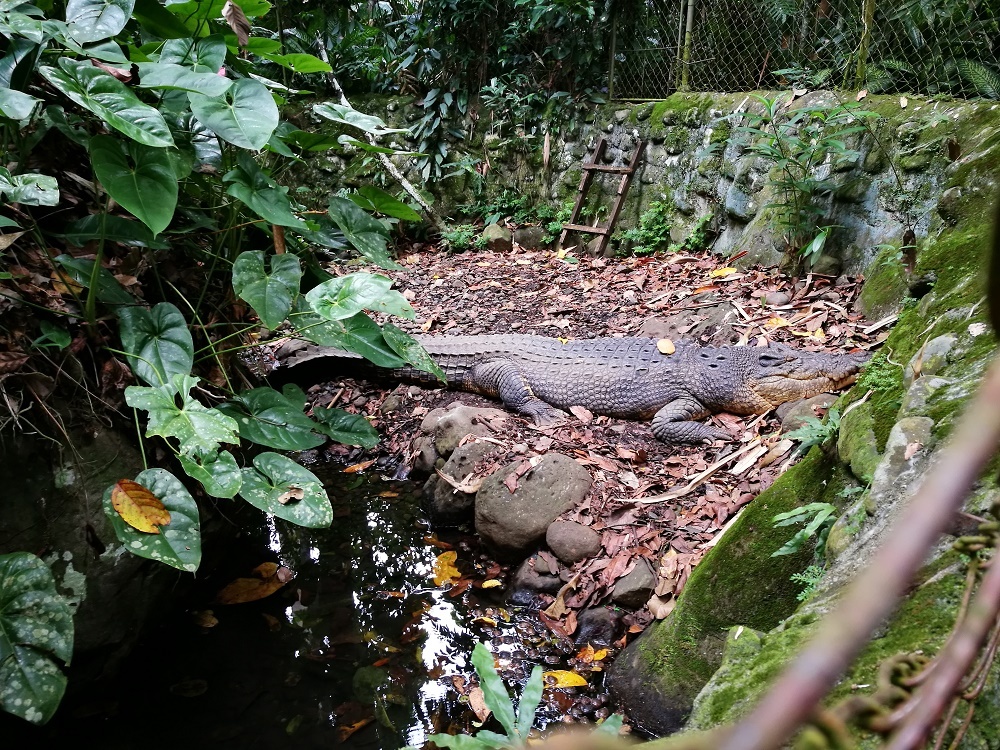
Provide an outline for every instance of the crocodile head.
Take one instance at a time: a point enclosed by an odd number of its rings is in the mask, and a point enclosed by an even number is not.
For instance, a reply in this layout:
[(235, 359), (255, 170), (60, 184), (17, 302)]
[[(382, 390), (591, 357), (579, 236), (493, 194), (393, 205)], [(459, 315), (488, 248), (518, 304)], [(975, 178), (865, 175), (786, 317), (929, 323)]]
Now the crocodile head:
[(831, 354), (800, 351), (781, 344), (773, 343), (766, 347), (751, 349), (755, 355), (751, 359), (746, 386), (770, 409), (783, 403), (813, 396), (830, 391), (838, 390), (855, 382), (861, 366), (869, 359), (869, 353)]
[(700, 389), (699, 400), (717, 410), (740, 414), (762, 413), (784, 403), (840, 389), (854, 382), (861, 367), (869, 357), (868, 353), (852, 354), (831, 354), (806, 352), (773, 342), (766, 347), (739, 346), (699, 350)]

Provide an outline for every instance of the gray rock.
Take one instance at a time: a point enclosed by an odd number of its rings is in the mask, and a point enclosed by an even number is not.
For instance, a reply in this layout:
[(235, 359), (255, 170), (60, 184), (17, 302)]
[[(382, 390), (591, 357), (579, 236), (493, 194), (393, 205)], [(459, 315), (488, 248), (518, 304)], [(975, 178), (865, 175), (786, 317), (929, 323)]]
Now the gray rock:
[(439, 459), (443, 462), (436, 449), (433, 437), (428, 435), (423, 435), (416, 438), (412, 444), (412, 449), (416, 454), (414, 459), (413, 470), (422, 474), (427, 474), (433, 472)]
[(897, 418), (912, 416), (927, 416), (928, 401), (935, 391), (945, 386), (950, 385), (953, 381), (944, 378), (934, 377), (920, 377), (915, 380), (905, 393), (898, 413)]
[(498, 224), (494, 223), (487, 226), (483, 231), (481, 237), (485, 240), (486, 244), (490, 251), (499, 253), (508, 252), (512, 249), (512, 234), (509, 229)]
[(643, 558), (639, 558), (634, 569), (616, 582), (612, 594), (612, 601), (617, 605), (632, 609), (637, 609), (645, 605), (653, 594), (656, 584), (656, 576), (650, 564)]
[(793, 431), (804, 425), (809, 418), (818, 418), (817, 409), (827, 409), (837, 400), (838, 396), (834, 394), (822, 394), (809, 398), (785, 403), (778, 407), (778, 415), (781, 419), (781, 433)]
[(953, 334), (944, 334), (928, 341), (911, 359), (903, 371), (903, 386), (909, 388), (916, 378), (934, 376), (945, 366), (949, 354), (957, 341), (957, 337)]
[(866, 402), (844, 414), (841, 420), (837, 441), (837, 448), (840, 459), (844, 464), (849, 465), (854, 476), (866, 483), (870, 482), (881, 460), (877, 447), (877, 440), (874, 431), (874, 421), (871, 404)]
[(536, 554), (525, 560), (517, 570), (510, 584), (505, 600), (512, 605), (538, 609), (540, 605), (539, 594), (545, 594), (554, 595), (562, 588), (563, 582), (557, 574), (550, 571), (542, 558)]
[(954, 186), (944, 191), (939, 200), (937, 207), (938, 214), (949, 224), (956, 224), (960, 216), (960, 202), (963, 192), (961, 186)]
[(841, 272), (842, 264), (840, 260), (830, 255), (824, 254), (819, 257), (810, 269), (812, 273), (830, 276), (839, 276)]
[(907, 458), (907, 449), (911, 444), (918, 443), (925, 448), (930, 447), (934, 422), (930, 417), (907, 417), (898, 421), (891, 430), (882, 459), (875, 471), (871, 485), (871, 498), (877, 505), (881, 497), (894, 496), (899, 484), (899, 478), (904, 472), (908, 472), (916, 461), (923, 458), (922, 451), (918, 451)]
[(614, 111), (614, 119), (616, 123), (620, 124), (625, 122), (628, 117), (629, 113), (629, 109), (623, 109)]
[(578, 627), (574, 637), (575, 643), (580, 646), (589, 643), (593, 645), (610, 645), (620, 637), (621, 623), (619, 615), (607, 607), (595, 607), (583, 610), (578, 617)]
[(522, 247), (527, 250), (537, 250), (546, 246), (545, 237), (547, 233), (543, 227), (539, 226), (525, 226), (517, 228), (513, 233), (513, 241)]
[[(437, 524), (456, 524), (471, 519), (475, 501), (475, 492), (461, 492), (435, 473), (424, 484), (425, 506), (432, 521)], [(495, 445), (485, 442), (471, 442), (456, 448), (440, 470), (460, 483), (472, 474), (477, 464), (495, 449)]]
[(770, 306), (781, 306), (789, 304), (791, 298), (787, 293), (775, 291), (765, 293), (762, 297), (764, 304)]
[(571, 565), (581, 560), (596, 556), (601, 549), (601, 536), (588, 526), (572, 521), (561, 521), (557, 520), (550, 524), (545, 535), (546, 543), (559, 560), (566, 564)]
[(749, 222), (757, 213), (759, 207), (748, 194), (734, 183), (732, 183), (726, 193), (724, 203), (724, 208), (726, 212), (730, 217), (742, 222)]
[(520, 477), (513, 493), (504, 485), (504, 480), (520, 465), (520, 461), (514, 462), (488, 477), (477, 494), (475, 505), (475, 530), (485, 542), (503, 555), (516, 555), (526, 553), (543, 539), (550, 523), (584, 499), (591, 486), (592, 479), (588, 471), (571, 458), (557, 453), (549, 453), (544, 456), (539, 464)]
[(510, 417), (507, 413), (497, 409), (472, 407), (458, 402), (454, 402), (444, 409), (435, 409), (428, 413), (423, 420), (420, 427), (421, 432), (433, 436), (435, 448), (440, 456), (447, 458), (466, 435), (486, 436), (493, 433), (487, 425), (489, 420), (500, 419), (504, 420)]

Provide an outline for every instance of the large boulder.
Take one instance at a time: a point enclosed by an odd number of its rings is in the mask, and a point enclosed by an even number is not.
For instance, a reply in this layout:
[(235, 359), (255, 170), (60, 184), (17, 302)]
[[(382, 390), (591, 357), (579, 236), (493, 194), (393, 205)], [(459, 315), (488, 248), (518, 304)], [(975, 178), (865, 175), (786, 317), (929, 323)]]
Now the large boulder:
[(513, 493), (504, 481), (522, 465), (520, 461), (513, 462), (486, 479), (476, 496), (475, 509), (475, 524), (477, 532), (485, 542), (499, 553), (508, 556), (523, 556), (543, 540), (549, 525), (558, 517), (584, 499), (591, 486), (592, 479), (588, 471), (571, 458), (557, 453), (549, 453), (544, 456), (538, 464), (519, 477)]

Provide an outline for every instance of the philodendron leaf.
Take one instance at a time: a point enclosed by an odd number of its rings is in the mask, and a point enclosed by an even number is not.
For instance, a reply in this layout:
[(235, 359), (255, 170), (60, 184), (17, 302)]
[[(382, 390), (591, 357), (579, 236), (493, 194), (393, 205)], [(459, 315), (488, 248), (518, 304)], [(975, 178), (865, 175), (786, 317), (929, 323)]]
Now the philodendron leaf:
[(117, 35), (125, 26), (131, 16), (135, 0), (68, 0), (66, 7), (66, 18), (69, 35), (76, 41), (81, 44), (103, 40)]
[[(199, 380), (187, 374), (175, 374), (170, 383), (154, 387), (130, 386), (125, 389), (125, 400), (128, 405), (148, 412), (146, 436), (174, 437), (178, 440), (180, 453), (184, 455), (202, 455), (216, 451), (222, 443), (239, 445), (238, 426), (235, 420), (217, 409), (206, 407), (191, 397), (189, 391)], [(178, 395), (182, 402), (181, 406), (176, 405)]]
[(173, 375), (190, 373), (193, 363), (193, 341), (185, 319), (178, 309), (172, 303), (160, 303), (149, 310), (139, 306), (122, 308), (118, 312), (121, 339), (131, 368), (138, 377), (152, 385), (161, 385), (169, 383)]
[(442, 383), (446, 383), (446, 377), (444, 372), (441, 368), (430, 356), (417, 340), (391, 323), (385, 323), (382, 328), (382, 333), (385, 340), (393, 350), (408, 362), (416, 367), (437, 377)]
[(0, 555), (0, 709), (36, 724), (44, 724), (52, 717), (65, 691), (67, 680), (55, 660), (68, 663), (72, 657), (74, 633), (73, 615), (66, 599), (57, 592), (51, 570), (41, 559), (27, 552)]
[(134, 142), (122, 143), (110, 136), (98, 135), (90, 141), (90, 155), (95, 174), (112, 198), (146, 225), (155, 236), (166, 229), (173, 217), (178, 197), (178, 183), (174, 175), (170, 155), (165, 149), (146, 146)]
[(232, 454), (228, 451), (222, 451), (205, 457), (195, 457), (182, 455), (178, 457), (182, 467), (187, 475), (201, 483), (207, 494), (214, 497), (223, 498), (233, 498), (238, 493), (242, 485), (242, 475), (241, 470)]
[(322, 428), (302, 413), (302, 404), (271, 388), (263, 387), (243, 392), (228, 402), (219, 405), (217, 409), (230, 416), (236, 421), (241, 437), (252, 442), (281, 450), (305, 450), (323, 444), (326, 438), (316, 433)]
[(279, 112), (272, 96), (264, 85), (252, 79), (239, 79), (222, 95), (214, 98), (194, 93), (189, 94), (190, 106), (197, 119), (224, 140), (242, 148), (261, 150), (268, 141), (279, 123)]
[[(91, 240), (104, 238), (105, 241), (140, 247), (148, 247), (152, 249), (169, 249), (169, 244), (157, 240), (143, 223), (123, 217), (103, 214), (99, 215), (93, 214), (67, 224), (61, 236), (70, 244), (76, 247), (82, 247)], [(117, 281), (108, 273), (117, 286)], [(69, 258), (72, 256), (59, 256)]]
[(35, 205), (54, 206), (59, 203), (59, 190), (57, 181), (54, 177), (38, 174), (26, 174), (12, 175), (5, 167), (0, 167), (0, 195), (6, 196), (9, 202), (27, 205)]
[(359, 354), (380, 367), (389, 368), (397, 368), (406, 366), (406, 361), (397, 355), (386, 342), (379, 326), (363, 312), (346, 319), (331, 321), (320, 316), (311, 309), (305, 297), (301, 295), (296, 303), (296, 309), (291, 318), (296, 328), (298, 335), (318, 345), (334, 347)]
[(301, 264), (296, 256), (289, 253), (270, 256), (270, 275), (265, 269), (265, 256), (263, 251), (247, 251), (238, 256), (234, 264), (232, 281), (234, 290), (239, 297), (250, 304), (267, 327), (273, 331), (286, 319), (292, 308), (293, 299), (298, 293), (300, 280), (302, 276)]
[(384, 121), (375, 116), (365, 114), (354, 109), (349, 106), (328, 102), (314, 105), (313, 111), (317, 114), (336, 123), (347, 125), (377, 136), (398, 132), (406, 132), (406, 129), (390, 128), (385, 125)]
[(37, 104), (40, 100), (32, 96), (16, 90), (4, 88), (0, 88), (0, 116), (14, 120), (22, 120), (29, 117)]
[[(108, 270), (102, 267), (98, 272), (95, 294), (100, 302), (111, 305), (131, 305), (136, 301), (120, 284)], [(56, 260), (65, 271), (66, 276), (85, 288), (89, 288), (95, 261), (91, 259), (75, 258), (67, 254), (56, 256)]]
[(173, 145), (173, 139), (160, 111), (141, 102), (132, 91), (112, 75), (86, 62), (64, 58), (59, 59), (59, 69), (46, 66), (38, 68), (43, 76), (56, 88), (77, 104), (91, 111), (110, 126), (138, 142), (151, 147), (167, 147)]
[(400, 292), (391, 290), (392, 280), (382, 275), (357, 272), (341, 277), (331, 279), (316, 286), (305, 295), (311, 309), (321, 317), (331, 321), (346, 319), (363, 310), (377, 311), (412, 319), (414, 315), (412, 308)]
[(146, 88), (189, 91), (211, 97), (218, 97), (225, 93), (233, 83), (231, 79), (221, 76), (216, 72), (207, 72), (192, 70), (188, 66), (172, 63), (166, 63), (162, 61), (152, 63), (137, 63), (141, 87)]
[(182, 65), (198, 73), (209, 73), (215, 76), (224, 64), (227, 49), (223, 37), (217, 34), (197, 40), (190, 38), (171, 39), (164, 43), (159, 59), (159, 63), (170, 65)]
[(350, 413), (341, 409), (331, 408), (313, 409), (313, 417), (318, 422), (317, 429), (321, 430), (332, 439), (340, 443), (371, 448), (378, 444), (379, 436), (378, 432), (364, 416)]
[(301, 526), (312, 528), (324, 528), (329, 526), (333, 519), (333, 511), (325, 489), (314, 474), (290, 459), (278, 454), (269, 452), (258, 455), (254, 460), (254, 468), (243, 468), (244, 482), (239, 494), (255, 507)]
[(385, 191), (373, 186), (365, 186), (358, 189), (358, 194), (350, 199), (363, 208), (406, 221), (412, 221), (417, 222), (421, 221), (420, 215), (409, 206)]
[(350, 244), (371, 261), (384, 267), (389, 264), (398, 268), (392, 261), (387, 251), (388, 229), (379, 221), (365, 211), (352, 201), (345, 198), (335, 197), (330, 200), (328, 214), (343, 233)]
[(200, 564), (201, 554), (200, 522), (197, 505), (182, 483), (168, 471), (156, 468), (145, 470), (135, 477), (135, 482), (148, 490), (161, 501), (170, 515), (170, 523), (160, 527), (158, 535), (139, 531), (128, 525), (114, 509), (111, 499), (114, 484), (106, 490), (103, 499), (103, 507), (119, 539), (128, 551), (138, 556), (159, 561), (178, 569), (189, 572), (195, 572)]
[(236, 167), (225, 175), (223, 179), (228, 184), (227, 193), (237, 198), (269, 223), (299, 229), (306, 227), (304, 222), (293, 213), (290, 200), (287, 195), (288, 189), (279, 185), (260, 168), (249, 153), (241, 153), (238, 158)]

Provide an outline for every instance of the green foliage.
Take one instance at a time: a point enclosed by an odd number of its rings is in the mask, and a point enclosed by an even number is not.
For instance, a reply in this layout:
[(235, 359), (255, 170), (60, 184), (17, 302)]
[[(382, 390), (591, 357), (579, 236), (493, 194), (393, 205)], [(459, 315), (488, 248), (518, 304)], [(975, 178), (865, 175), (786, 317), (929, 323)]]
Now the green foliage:
[(333, 510), (326, 492), (321, 483), (314, 474), (289, 458), (272, 452), (265, 452), (254, 458), (253, 468), (245, 467), (242, 471), (244, 479), (239, 493), (246, 501), (265, 512), (287, 520), (298, 525), (311, 528), (324, 528), (329, 526), (333, 519)]
[(679, 243), (671, 243), (667, 250), (672, 253), (678, 252), (691, 253), (707, 250), (711, 242), (713, 233), (710, 229), (713, 217), (712, 212), (699, 217), (691, 228), (684, 240)]
[(803, 584), (803, 589), (798, 593), (796, 597), (798, 601), (804, 601), (810, 597), (818, 585), (824, 573), (824, 567), (817, 565), (810, 565), (802, 572), (793, 574), (790, 578), (794, 582)]
[(441, 236), (441, 242), (446, 250), (454, 252), (462, 252), (479, 246), (477, 242), (481, 234), (481, 229), (475, 225), (471, 224), (459, 224), (452, 226), (443, 232)]
[(827, 414), (825, 421), (814, 417), (805, 418), (803, 425), (792, 432), (788, 433), (787, 437), (800, 442), (795, 451), (798, 454), (806, 453), (812, 446), (821, 445), (836, 435), (839, 429), (841, 418), (839, 410), (832, 407)]
[(59, 666), (58, 661), (68, 664), (72, 656), (74, 632), (73, 616), (67, 600), (57, 592), (51, 571), (45, 563), (33, 554), (19, 552), (0, 556), (0, 708), (35, 724), (44, 724), (52, 717), (65, 691), (67, 681)]
[(774, 557), (795, 554), (804, 548), (806, 542), (815, 537), (817, 556), (822, 560), (822, 553), (830, 530), (836, 519), (837, 509), (833, 504), (820, 502), (808, 504), (774, 516), (773, 521), (775, 527), (803, 524), (805, 525), (788, 541), (770, 556)]
[(834, 162), (858, 158), (858, 151), (848, 148), (845, 139), (864, 130), (863, 118), (877, 117), (876, 113), (862, 110), (854, 103), (833, 105), (820, 104), (784, 111), (784, 98), (753, 95), (764, 107), (764, 113), (750, 112), (744, 114), (750, 124), (736, 126), (732, 138), (750, 139), (747, 150), (763, 158), (772, 168), (768, 183), (777, 192), (772, 207), (775, 226), (784, 233), (787, 247), (813, 263), (823, 249), (832, 226), (821, 224), (828, 208), (823, 201), (832, 195), (836, 185), (828, 176), (822, 176), (819, 167), (830, 160)]
[(1000, 74), (991, 68), (969, 59), (961, 59), (956, 61), (957, 69), (964, 80), (971, 84), (979, 95), (991, 99), (1000, 99)]
[(630, 243), (632, 253), (636, 255), (650, 255), (659, 251), (668, 249), (671, 245), (670, 231), (671, 227), (671, 215), (674, 209), (672, 203), (668, 201), (653, 201), (647, 211), (642, 214), (638, 226), (621, 233), (620, 238)]

